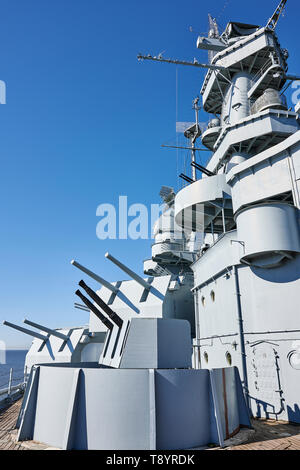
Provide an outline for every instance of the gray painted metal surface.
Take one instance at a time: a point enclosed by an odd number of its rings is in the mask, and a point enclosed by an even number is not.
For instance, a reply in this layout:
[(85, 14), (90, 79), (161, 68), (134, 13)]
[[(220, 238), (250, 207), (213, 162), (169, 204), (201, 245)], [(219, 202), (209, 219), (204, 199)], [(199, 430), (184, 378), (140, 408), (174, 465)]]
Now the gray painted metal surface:
[[(184, 449), (208, 445), (213, 442), (222, 445), (226, 436), (226, 421), (237, 430), (244, 419), (245, 404), (238, 408), (238, 394), (242, 395), (240, 388), (235, 385), (231, 388), (230, 383), (234, 370), (225, 370), (221, 377), (228, 377), (229, 382), (226, 406), (220, 407), (223, 397), (223, 386), (212, 393), (212, 382), (220, 371), (175, 370), (131, 369), (118, 369), (88, 368), (84, 364), (78, 367), (64, 365), (50, 366), (38, 366), (32, 370), (31, 382), (33, 385), (25, 398), (19, 421), (18, 440), (33, 439), (62, 449), (117, 450), (165, 450)], [(250, 426), (249, 418), (246, 425)], [(231, 403), (235, 404), (231, 410)]]
[[(214, 55), (212, 63), (226, 67), (226, 72), (208, 72), (202, 88), (204, 109), (220, 116), (220, 127), (211, 139), (204, 132), (202, 143), (213, 151), (206, 168), (224, 178), (229, 188), (218, 201), (221, 205), (227, 201), (224, 233), (215, 233), (212, 242), (208, 208), (206, 218), (200, 219), (196, 228), (203, 231), (205, 249), (193, 265), (196, 320), (196, 337), (194, 341), (194, 363), (196, 367), (209, 369), (229, 365), (236, 365), (241, 373), (245, 396), (254, 416), (277, 418), (300, 423), (300, 398), (299, 363), (300, 325), (299, 321), (300, 255), (300, 159), (299, 106), (295, 106), (295, 112), (288, 110), (282, 91), (288, 76), (287, 52), (280, 45), (273, 28), (251, 28), (239, 37), (234, 35), (232, 24), (221, 37), (229, 46)], [(175, 200), (175, 216), (178, 224), (182, 218), (183, 209), (187, 210), (189, 220), (193, 221), (203, 206), (203, 188), (214, 185), (214, 176), (195, 182), (177, 194)], [(213, 198), (208, 203), (215, 203), (217, 199)]]
[(54, 330), (39, 324), (25, 319), (24, 323), (28, 324), (35, 328), (40, 330), (39, 332), (18, 326), (8, 322), (4, 322), (4, 324), (33, 337), (32, 345), (26, 355), (25, 364), (25, 368), (26, 374), (29, 374), (31, 368), (34, 364), (45, 363), (72, 362), (98, 362), (99, 358), (101, 354), (106, 335), (105, 332), (90, 333), (87, 327), (63, 329), (58, 329)]
[(175, 368), (188, 368), (192, 366), (191, 359), (192, 355), (190, 326), (189, 322), (181, 320), (151, 319), (132, 319), (128, 335), (126, 339), (126, 346), (120, 364), (120, 368), (145, 368), (162, 369), (166, 368), (170, 369)]
[(212, 442), (223, 445), (225, 439), (239, 430), (241, 423), (250, 426), (249, 417), (245, 416), (246, 407), (237, 370), (232, 368), (212, 371), (191, 369), (191, 348), (190, 327), (188, 321), (159, 319), (135, 319), (130, 322), (127, 338), (120, 354), (120, 367), (107, 367), (103, 357), (100, 364), (83, 363), (79, 364), (58, 363), (36, 366), (32, 368), (18, 421), (18, 440), (33, 439), (61, 449), (106, 449), (123, 450), (182, 449), (207, 445)]

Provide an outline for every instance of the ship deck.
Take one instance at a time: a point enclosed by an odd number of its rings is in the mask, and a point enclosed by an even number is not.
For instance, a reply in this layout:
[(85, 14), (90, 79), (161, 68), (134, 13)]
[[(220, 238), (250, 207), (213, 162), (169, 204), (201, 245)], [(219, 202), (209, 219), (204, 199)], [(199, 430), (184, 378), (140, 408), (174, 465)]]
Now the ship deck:
[(18, 400), (18, 401), (8, 406), (0, 411), (0, 450), (24, 450), (21, 444), (16, 442), (13, 438), (13, 432), (15, 428), (18, 415), (22, 400)]
[[(267, 420), (252, 420), (252, 424), (255, 431), (247, 435), (246, 441), (241, 444), (238, 439), (226, 448), (222, 449), (218, 447), (212, 448), (209, 450), (220, 450), (224, 451), (233, 450), (277, 450), (300, 450), (300, 425), (294, 425), (279, 421)], [(22, 398), (9, 405), (0, 411), (0, 450), (49, 450), (54, 449), (46, 445), (33, 441), (17, 442), (16, 439), (17, 434), (16, 425), (17, 420), (22, 401)]]

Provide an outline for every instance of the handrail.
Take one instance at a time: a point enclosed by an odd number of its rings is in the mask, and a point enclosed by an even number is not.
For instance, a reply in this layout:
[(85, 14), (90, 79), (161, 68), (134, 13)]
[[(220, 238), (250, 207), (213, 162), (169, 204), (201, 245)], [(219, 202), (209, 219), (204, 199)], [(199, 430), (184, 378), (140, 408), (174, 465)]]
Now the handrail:
[[(24, 390), (25, 387), (27, 382), (27, 367), (25, 367), (24, 374), (22, 377), (13, 378), (13, 368), (10, 369), (8, 382), (6, 388), (0, 389), (0, 397), (4, 395), (6, 395), (6, 397), (4, 398), (0, 398), (0, 402), (11, 398), (12, 392)], [(17, 384), (13, 385), (13, 382), (22, 379), (22, 381)], [(4, 383), (3, 382), (0, 386), (4, 385)]]

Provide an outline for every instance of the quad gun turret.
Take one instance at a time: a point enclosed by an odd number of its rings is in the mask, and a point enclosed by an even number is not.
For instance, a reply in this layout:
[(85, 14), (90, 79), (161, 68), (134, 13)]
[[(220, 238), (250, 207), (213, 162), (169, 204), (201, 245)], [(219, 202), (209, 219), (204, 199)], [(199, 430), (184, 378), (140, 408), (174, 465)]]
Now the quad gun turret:
[[(26, 356), (25, 363), (25, 370), (29, 373), (32, 366), (39, 363), (49, 363), (62, 362), (66, 363), (90, 362), (98, 362), (102, 349), (105, 338), (105, 333), (90, 334), (88, 327), (72, 328), (58, 330), (53, 329), (24, 318), (24, 323), (31, 326), (39, 331), (32, 330), (4, 320), (3, 324), (32, 337), (33, 341)], [(90, 343), (93, 347), (86, 348)]]
[[(71, 264), (79, 269), (91, 278), (101, 284), (101, 289), (94, 291), (86, 285), (84, 281), (80, 281), (79, 286), (83, 288), (89, 296), (93, 300), (94, 304), (89, 300), (79, 291), (76, 292), (83, 302), (86, 307), (91, 311), (89, 327), (91, 332), (107, 331), (105, 323), (109, 319), (121, 329), (125, 323), (125, 329), (127, 322), (136, 317), (159, 318), (165, 317), (170, 318), (180, 318), (189, 320), (191, 325), (192, 335), (194, 334), (194, 306), (193, 297), (190, 291), (192, 287), (192, 278), (190, 274), (183, 272), (183, 276), (175, 275), (170, 273), (162, 276), (151, 276), (146, 279), (143, 278), (116, 258), (109, 253), (104, 256), (131, 278), (130, 280), (118, 281), (112, 284), (100, 276), (76, 261), (71, 261)], [(101, 317), (101, 312), (107, 315), (108, 318)], [(176, 301), (176, 309), (173, 307)]]

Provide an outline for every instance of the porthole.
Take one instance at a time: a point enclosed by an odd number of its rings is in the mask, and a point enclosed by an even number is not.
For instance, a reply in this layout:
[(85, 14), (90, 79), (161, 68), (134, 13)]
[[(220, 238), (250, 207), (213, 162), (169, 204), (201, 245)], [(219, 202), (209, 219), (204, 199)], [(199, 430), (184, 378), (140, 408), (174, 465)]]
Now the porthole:
[(215, 292), (212, 290), (210, 294), (212, 302), (215, 302)]
[(288, 357), (289, 363), (292, 368), (296, 370), (300, 370), (300, 354), (296, 349), (295, 351), (291, 351), (288, 355)]
[(228, 365), (231, 366), (232, 364), (232, 357), (230, 353), (228, 351), (226, 354), (226, 360)]
[(204, 356), (203, 354), (205, 362), (208, 363), (208, 353), (206, 352), (204, 352)]
[(202, 296), (201, 301), (202, 305), (205, 306), (205, 298), (206, 297)]

